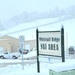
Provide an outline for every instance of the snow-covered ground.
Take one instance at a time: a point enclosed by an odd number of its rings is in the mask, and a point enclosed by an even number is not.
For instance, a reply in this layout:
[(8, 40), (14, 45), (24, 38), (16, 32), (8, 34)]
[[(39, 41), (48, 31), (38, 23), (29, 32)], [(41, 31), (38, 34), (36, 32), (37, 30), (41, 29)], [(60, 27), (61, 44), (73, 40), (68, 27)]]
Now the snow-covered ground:
[(75, 66), (75, 60), (69, 61), (71, 60), (67, 61), (69, 62), (63, 63), (50, 64), (48, 63), (40, 63), (40, 73), (37, 72), (37, 64), (32, 64), (30, 65), (26, 64), (28, 65), (24, 66), (24, 70), (22, 70), (22, 65), (19, 64), (15, 65), (10, 65), (6, 67), (0, 68), (0, 75), (32, 75), (30, 74), (35, 75), (49, 75), (49, 69), (53, 70), (57, 72), (64, 71), (64, 70), (68, 70), (75, 69), (74, 64)]
[[(20, 64), (18, 64), (14, 65), (16, 64), (10, 65), (9, 65), (6, 67), (0, 67), (0, 75), (49, 75), (49, 71), (50, 69), (55, 71), (58, 72), (62, 71), (75, 69), (74, 65), (75, 67), (75, 59), (66, 59), (66, 62), (64, 63), (61, 62), (61, 58), (56, 58), (52, 59), (52, 56), (50, 60), (48, 60), (48, 58), (41, 59), (40, 62), (40, 73), (37, 72), (37, 63), (32, 64), (28, 64), (24, 66), (24, 69), (22, 69), (22, 65)], [(7, 63), (8, 62), (12, 63), (13, 62), (18, 62), (16, 61), (20, 62), (18, 61), (22, 62), (22, 61), (18, 59), (18, 60), (5, 59), (1, 59), (0, 61), (0, 65), (2, 63)], [(32, 52), (28, 54), (24, 56), (25, 59), (25, 56), (26, 56), (28, 57), (26, 58), (31, 57), (36, 55), (36, 51), (32, 51)], [(32, 60), (24, 60), (27, 61), (34, 61)], [(49, 62), (44, 62), (47, 61)], [(46, 61), (43, 61), (44, 60)]]
[[(24, 53), (23, 58), (27, 58), (36, 57), (36, 51), (32, 51), (27, 54), (25, 54)], [(22, 54), (20, 58), (19, 56), (19, 59), (22, 59)]]
[[(65, 42), (65, 45), (67, 41), (67, 45), (73, 45), (75, 44), (74, 41), (74, 35), (73, 37), (74, 33), (75, 25), (74, 27), (75, 21), (75, 19), (69, 20), (61, 21), (60, 22), (58, 18), (54, 18), (56, 19), (48, 19), (38, 20), (34, 22), (22, 24), (17, 26), (18, 27), (12, 28), (12, 29), (1, 32), (0, 33), (1, 36), (7, 34), (11, 33), (10, 35), (12, 36), (19, 37), (19, 35), (24, 35), (25, 33), (25, 38), (28, 38), (28, 40), (30, 36), (30, 39), (35, 39), (36, 31), (37, 30), (33, 28), (35, 28), (39, 27), (39, 31), (40, 30), (48, 30), (46, 31), (51, 30), (49, 31), (54, 30), (60, 30), (62, 25), (63, 25), (65, 29), (65, 36), (66, 34), (67, 32), (68, 34), (67, 38), (66, 35), (65, 38), (66, 41)], [(22, 70), (22, 65), (20, 64), (15, 65), (13, 64), (14, 65), (9, 65), (6, 67), (0, 67), (0, 75), (49, 75), (49, 69), (51, 69), (58, 72), (61, 71), (73, 69), (75, 69), (74, 64), (75, 66), (75, 59), (66, 59), (66, 63), (62, 63), (61, 60), (61, 58), (55, 58), (49, 57), (51, 58), (50, 60), (48, 56), (47, 58), (40, 57), (39, 62), (40, 60), (40, 73), (37, 72), (37, 63), (33, 64), (28, 64), (24, 66), (24, 70)], [(5, 59), (1, 60), (3, 59), (0, 60), (0, 64), (5, 63), (5, 64), (7, 63), (11, 63), (22, 62), (22, 57), (21, 57), (17, 60)], [(23, 56), (23, 58), (27, 58), (36, 57), (36, 51), (33, 51)], [(25, 62), (29, 62), (36, 61), (36, 59), (32, 60), (24, 60)], [(16, 33), (12, 34), (13, 31), (18, 33)], [(42, 27), (40, 27), (38, 26), (42, 25)], [(18, 32), (16, 31), (20, 31), (22, 32)]]
[(30, 65), (28, 65), (24, 66), (24, 70), (22, 70), (22, 65), (18, 64), (16, 65), (10, 65), (4, 68), (0, 68), (0, 75), (45, 75), (49, 75), (49, 71), (48, 68), (43, 67), (45, 66), (41, 67), (41, 72), (38, 74), (37, 72), (37, 68), (36, 64)]

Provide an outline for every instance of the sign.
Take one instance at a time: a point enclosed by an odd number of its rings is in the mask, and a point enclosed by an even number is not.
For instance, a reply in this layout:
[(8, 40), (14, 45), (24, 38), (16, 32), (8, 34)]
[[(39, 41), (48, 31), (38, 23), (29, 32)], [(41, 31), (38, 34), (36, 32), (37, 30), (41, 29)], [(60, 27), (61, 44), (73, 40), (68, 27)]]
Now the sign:
[(23, 36), (19, 36), (20, 44), (24, 44), (25, 37)]
[(24, 36), (19, 36), (20, 43), (20, 47), (22, 51), (22, 68), (24, 71), (24, 65), (23, 56), (24, 44), (24, 39), (25, 41), (24, 37), (25, 38)]
[(25, 48), (25, 37), (23, 36), (19, 36), (20, 46), (21, 51), (23, 47), (23, 51)]
[[(44, 57), (48, 56), (60, 57), (62, 57), (62, 62), (65, 62), (65, 58), (64, 47), (64, 29), (62, 26), (61, 31), (38, 31), (38, 28), (36, 31), (36, 41), (37, 45), (36, 43), (37, 51), (37, 71), (39, 74), (40, 70), (40, 66), (39, 59), (39, 55), (46, 56)], [(50, 57), (49, 57), (49, 61), (50, 61)], [(43, 60), (44, 60), (44, 59), (43, 58)], [(46, 59), (46, 61), (47, 61), (47, 60)]]
[(39, 32), (38, 37), (39, 35), (38, 39), (39, 43), (39, 54), (49, 55), (60, 56), (61, 56), (61, 31), (55, 31), (57, 32), (54, 31), (50, 32), (52, 31), (47, 32), (43, 31), (45, 32), (41, 31), (43, 32)]

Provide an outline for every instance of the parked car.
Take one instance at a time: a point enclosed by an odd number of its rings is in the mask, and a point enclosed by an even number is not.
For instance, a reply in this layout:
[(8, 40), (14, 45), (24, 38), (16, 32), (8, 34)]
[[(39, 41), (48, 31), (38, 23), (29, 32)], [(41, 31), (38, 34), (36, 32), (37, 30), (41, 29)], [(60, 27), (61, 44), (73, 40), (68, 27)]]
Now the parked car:
[(69, 49), (69, 54), (74, 54), (75, 52), (75, 47), (74, 46), (70, 46)]
[[(23, 54), (27, 54), (29, 51), (30, 50), (24, 49), (23, 52)], [(20, 49), (19, 50), (19, 51), (22, 55), (22, 50)]]
[(12, 52), (8, 52), (4, 53), (0, 53), (0, 58), (2, 59), (9, 58), (18, 59), (16, 58), (20, 57), (20, 53), (16, 52), (10, 53)]

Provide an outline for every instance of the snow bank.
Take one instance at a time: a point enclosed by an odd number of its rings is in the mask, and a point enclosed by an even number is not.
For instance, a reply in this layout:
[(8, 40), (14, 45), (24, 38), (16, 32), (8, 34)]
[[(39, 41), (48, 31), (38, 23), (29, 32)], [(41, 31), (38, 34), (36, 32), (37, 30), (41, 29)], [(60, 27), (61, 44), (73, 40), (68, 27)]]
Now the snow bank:
[(28, 65), (24, 66), (24, 70), (22, 70), (22, 65), (18, 64), (16, 65), (10, 65), (6, 67), (2, 68), (0, 68), (0, 75), (49, 75), (49, 70), (47, 68), (46, 69), (42, 63), (42, 65), (40, 73), (37, 72), (37, 68), (36, 64), (30, 65)]
[(51, 64), (49, 65), (49, 69), (54, 71), (57, 72), (66, 71), (70, 70), (74, 70), (75, 68), (75, 61), (70, 61), (66, 62), (58, 63)]
[[(36, 57), (36, 51), (32, 51), (27, 54), (23, 55), (24, 60), (25, 59), (28, 59)], [(22, 59), (22, 55), (21, 57), (18, 59)]]

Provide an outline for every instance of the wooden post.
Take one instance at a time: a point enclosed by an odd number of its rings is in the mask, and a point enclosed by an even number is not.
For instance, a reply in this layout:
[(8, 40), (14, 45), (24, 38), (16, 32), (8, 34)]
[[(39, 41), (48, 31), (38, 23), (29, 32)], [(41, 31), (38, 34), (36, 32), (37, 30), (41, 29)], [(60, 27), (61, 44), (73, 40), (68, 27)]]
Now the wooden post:
[(65, 62), (65, 57), (64, 46), (64, 28), (62, 26), (61, 31), (61, 50), (62, 58), (62, 62)]
[(40, 68), (39, 57), (39, 47), (38, 36), (38, 29), (36, 29), (36, 42), (37, 54), (37, 72), (40, 73)]

